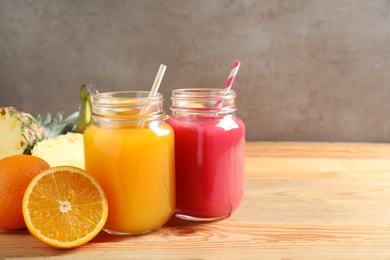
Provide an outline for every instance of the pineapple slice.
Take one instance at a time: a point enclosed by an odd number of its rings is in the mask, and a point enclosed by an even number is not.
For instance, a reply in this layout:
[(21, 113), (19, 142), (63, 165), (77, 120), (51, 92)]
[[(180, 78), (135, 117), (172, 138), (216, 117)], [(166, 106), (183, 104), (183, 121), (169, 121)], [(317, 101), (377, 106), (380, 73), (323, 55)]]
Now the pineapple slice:
[(41, 141), (37, 143), (30, 153), (33, 155), (39, 157), (45, 160), (51, 167), (58, 166), (64, 166), (64, 165), (77, 167), (85, 170), (84, 161), (84, 155), (83, 134), (77, 133), (68, 132), (68, 133), (49, 138)]
[(0, 112), (0, 159), (13, 155), (18, 154), (29, 154), (33, 146), (39, 141), (46, 138), (44, 128), (35, 120), (33, 116), (27, 113), (18, 111), (13, 107), (1, 107)]

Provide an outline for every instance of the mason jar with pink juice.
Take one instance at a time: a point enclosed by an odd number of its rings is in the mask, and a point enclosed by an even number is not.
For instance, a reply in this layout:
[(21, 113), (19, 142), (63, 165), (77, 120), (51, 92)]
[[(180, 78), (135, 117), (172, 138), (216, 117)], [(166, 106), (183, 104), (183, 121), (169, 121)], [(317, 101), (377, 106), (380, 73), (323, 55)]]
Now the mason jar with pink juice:
[(235, 114), (237, 109), (235, 104), (236, 92), (232, 90), (191, 88), (193, 89), (179, 89), (173, 90), (172, 95), (171, 117), (166, 121), (173, 128), (175, 137), (176, 207), (176, 216), (183, 219), (195, 221), (211, 221), (226, 218), (239, 207), (244, 195), (244, 161), (245, 139), (245, 125)]

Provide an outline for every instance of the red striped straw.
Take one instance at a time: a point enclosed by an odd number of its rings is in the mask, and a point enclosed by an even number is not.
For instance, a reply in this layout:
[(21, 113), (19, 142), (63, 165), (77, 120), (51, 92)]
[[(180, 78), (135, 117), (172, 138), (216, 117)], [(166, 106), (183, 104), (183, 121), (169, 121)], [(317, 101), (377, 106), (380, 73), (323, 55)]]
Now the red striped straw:
[(226, 82), (224, 89), (224, 91), (228, 91), (230, 90), (232, 86), (236, 76), (241, 63), (237, 60), (235, 61), (229, 76)]
[[(230, 91), (230, 90), (232, 86), (236, 76), (241, 63), (240, 62), (236, 60), (234, 63), (234, 64), (227, 80), (224, 88), (223, 91), (226, 92)], [(215, 105), (217, 107), (221, 107), (223, 102), (223, 100), (218, 100)]]

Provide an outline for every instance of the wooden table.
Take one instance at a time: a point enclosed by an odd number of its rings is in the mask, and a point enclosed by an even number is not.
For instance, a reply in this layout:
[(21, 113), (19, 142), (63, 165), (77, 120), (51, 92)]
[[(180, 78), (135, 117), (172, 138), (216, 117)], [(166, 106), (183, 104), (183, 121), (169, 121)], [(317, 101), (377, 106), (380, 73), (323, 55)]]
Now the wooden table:
[(123, 237), (110, 235), (102, 232), (89, 243), (79, 248), (68, 250), (60, 250), (49, 247), (36, 240), (25, 230), (14, 232), (0, 232), (0, 259), (22, 258), (28, 256), (34, 259), (49, 257), (77, 259), (122, 259), (126, 258), (161, 259), (304, 259), (390, 259), (390, 144), (342, 143), (294, 143), (248, 142), (246, 153), (246, 193), (242, 206), (229, 218), (218, 222), (208, 223), (191, 223), (173, 218), (160, 230), (147, 235), (135, 237)]

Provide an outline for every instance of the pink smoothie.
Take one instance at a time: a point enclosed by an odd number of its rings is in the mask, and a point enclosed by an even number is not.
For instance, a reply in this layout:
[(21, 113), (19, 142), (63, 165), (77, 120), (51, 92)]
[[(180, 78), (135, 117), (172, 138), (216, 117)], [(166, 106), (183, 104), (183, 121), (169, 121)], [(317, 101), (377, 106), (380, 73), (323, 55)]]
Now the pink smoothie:
[(229, 216), (240, 204), (242, 200), (244, 192), (244, 157), (245, 135), (245, 125), (239, 118), (230, 115), (223, 117), (209, 117), (195, 116), (179, 118), (169, 118), (166, 122), (174, 128), (175, 138), (176, 196), (176, 213), (178, 214), (200, 218), (212, 218), (225, 216)]

